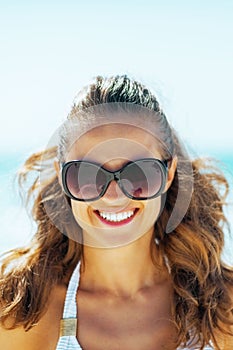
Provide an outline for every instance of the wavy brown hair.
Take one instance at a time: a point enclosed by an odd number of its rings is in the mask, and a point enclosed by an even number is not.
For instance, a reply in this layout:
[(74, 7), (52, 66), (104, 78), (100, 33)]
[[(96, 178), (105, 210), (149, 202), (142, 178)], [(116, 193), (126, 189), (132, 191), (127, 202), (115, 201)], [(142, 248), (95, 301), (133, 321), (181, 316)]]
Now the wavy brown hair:
[[(198, 344), (201, 349), (210, 342), (220, 350), (215, 330), (225, 335), (233, 324), (233, 309), (231, 293), (233, 286), (233, 269), (227, 266), (221, 259), (224, 242), (223, 226), (228, 224), (223, 209), (228, 189), (228, 184), (224, 176), (206, 160), (198, 159), (192, 162), (192, 175), (183, 174), (184, 177), (192, 176), (193, 184), (193, 192), (188, 209), (182, 220), (171, 233), (166, 234), (166, 226), (174, 208), (181, 183), (177, 171), (170, 188), (167, 193), (164, 208), (155, 225), (154, 236), (158, 245), (160, 261), (167, 259), (173, 283), (174, 291), (173, 314), (178, 333), (177, 345)], [(37, 224), (36, 233), (28, 246), (13, 250), (5, 255), (2, 261), (0, 283), (1, 302), (0, 321), (7, 329), (22, 326), (27, 330), (37, 323), (45, 311), (51, 288), (68, 278), (82, 255), (82, 245), (71, 238), (74, 232), (80, 230), (70, 210), (69, 202), (63, 193), (56, 175), (52, 175), (43, 181), (40, 175), (46, 167), (47, 162), (57, 156), (62, 160), (67, 141), (63, 139), (60, 145), (32, 155), (25, 163), (19, 175), (19, 184), (23, 187), (33, 172), (36, 176), (30, 186), (26, 188), (27, 202), (33, 202), (32, 215)], [(186, 160), (185, 152), (177, 136), (170, 126), (153, 93), (140, 83), (125, 76), (117, 76), (106, 78), (98, 76), (77, 98), (68, 117), (71, 120), (79, 117), (79, 113), (92, 106), (115, 102), (131, 103), (142, 106), (156, 113), (156, 122), (160, 129), (164, 145), (180, 160)]]

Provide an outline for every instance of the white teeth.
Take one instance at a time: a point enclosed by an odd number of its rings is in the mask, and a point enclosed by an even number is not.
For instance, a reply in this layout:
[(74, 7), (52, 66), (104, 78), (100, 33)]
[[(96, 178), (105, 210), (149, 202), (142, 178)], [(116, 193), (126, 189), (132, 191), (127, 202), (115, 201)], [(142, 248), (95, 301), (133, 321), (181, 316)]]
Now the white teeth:
[(134, 214), (134, 211), (132, 210), (130, 211), (118, 213), (103, 212), (99, 211), (99, 215), (106, 220), (115, 222), (119, 222), (124, 220), (130, 217)]

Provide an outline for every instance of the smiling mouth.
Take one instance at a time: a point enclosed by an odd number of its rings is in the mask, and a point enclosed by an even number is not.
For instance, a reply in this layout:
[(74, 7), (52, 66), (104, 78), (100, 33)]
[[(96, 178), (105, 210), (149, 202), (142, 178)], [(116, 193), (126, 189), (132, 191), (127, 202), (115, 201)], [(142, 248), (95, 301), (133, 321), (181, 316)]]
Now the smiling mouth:
[(139, 209), (137, 208), (122, 212), (117, 212), (119, 213), (113, 212), (108, 212), (96, 210), (95, 212), (100, 220), (105, 223), (112, 225), (119, 225), (128, 223), (132, 221)]

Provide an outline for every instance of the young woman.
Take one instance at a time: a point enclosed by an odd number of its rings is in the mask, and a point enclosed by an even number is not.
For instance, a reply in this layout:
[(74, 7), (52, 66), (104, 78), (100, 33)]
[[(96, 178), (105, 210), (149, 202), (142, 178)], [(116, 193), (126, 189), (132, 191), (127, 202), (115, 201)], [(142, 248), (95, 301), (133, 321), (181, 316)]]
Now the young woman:
[(93, 350), (114, 350), (118, 349), (135, 350), (215, 349), (228, 350), (233, 349), (233, 269), (222, 262), (221, 257), (224, 241), (223, 224), (227, 222), (223, 212), (224, 198), (223, 188), (228, 189), (226, 178), (201, 159), (191, 161), (159, 106), (155, 96), (143, 85), (125, 76), (115, 76), (108, 78), (98, 77), (78, 95), (67, 121), (52, 140), (58, 142), (41, 153), (34, 154), (27, 160), (19, 178), (21, 185), (37, 171), (38, 175), (27, 190), (28, 200), (33, 199), (34, 203), (32, 213), (37, 225), (37, 231), (29, 246), (12, 251), (2, 260), (0, 286), (0, 348), (6, 350), (66, 350), (76, 349)]

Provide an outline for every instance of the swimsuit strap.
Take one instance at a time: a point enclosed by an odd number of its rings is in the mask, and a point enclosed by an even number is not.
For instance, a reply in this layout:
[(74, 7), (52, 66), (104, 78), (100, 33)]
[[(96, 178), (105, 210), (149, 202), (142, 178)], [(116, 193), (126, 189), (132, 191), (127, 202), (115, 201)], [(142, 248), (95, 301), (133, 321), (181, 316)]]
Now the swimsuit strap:
[(77, 290), (79, 285), (80, 275), (80, 262), (79, 262), (73, 272), (70, 280), (69, 283), (66, 296), (64, 307), (63, 315), (63, 319), (70, 318), (76, 318), (77, 316), (77, 309), (76, 300)]
[(77, 326), (77, 307), (76, 300), (77, 290), (79, 285), (80, 275), (80, 262), (79, 262), (73, 272), (67, 290), (65, 302), (64, 306), (63, 317), (60, 322), (60, 337), (57, 346), (56, 350), (82, 350), (82, 349), (76, 338)]

